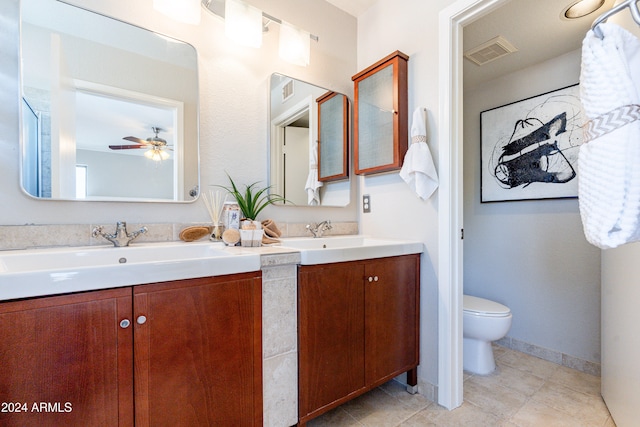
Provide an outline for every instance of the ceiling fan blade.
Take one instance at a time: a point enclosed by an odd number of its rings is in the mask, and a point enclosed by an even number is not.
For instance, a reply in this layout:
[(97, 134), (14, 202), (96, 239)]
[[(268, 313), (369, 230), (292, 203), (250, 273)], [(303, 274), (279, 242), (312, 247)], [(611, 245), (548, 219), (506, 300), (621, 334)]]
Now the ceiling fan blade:
[(146, 145), (148, 144), (148, 141), (136, 137), (130, 136), (126, 137), (125, 137), (122, 139)]
[(147, 148), (147, 145), (144, 145), (140, 144), (138, 145), (109, 145), (109, 148), (113, 150), (133, 149), (146, 148)]

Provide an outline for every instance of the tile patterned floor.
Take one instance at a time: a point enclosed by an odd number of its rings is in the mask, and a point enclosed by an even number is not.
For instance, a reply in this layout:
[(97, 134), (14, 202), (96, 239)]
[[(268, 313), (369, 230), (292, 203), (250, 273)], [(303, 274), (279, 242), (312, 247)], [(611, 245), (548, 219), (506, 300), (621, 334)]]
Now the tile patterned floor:
[(451, 412), (419, 395), (408, 395), (402, 385), (394, 381), (385, 384), (356, 399), (341, 406), (308, 423), (312, 427), (328, 426), (333, 427), (359, 426), (392, 427), (459, 426), (490, 427), (616, 427), (600, 395), (600, 378), (512, 350), (495, 346), (497, 370), (489, 376), (471, 375), (465, 372), (464, 383), (464, 404)]

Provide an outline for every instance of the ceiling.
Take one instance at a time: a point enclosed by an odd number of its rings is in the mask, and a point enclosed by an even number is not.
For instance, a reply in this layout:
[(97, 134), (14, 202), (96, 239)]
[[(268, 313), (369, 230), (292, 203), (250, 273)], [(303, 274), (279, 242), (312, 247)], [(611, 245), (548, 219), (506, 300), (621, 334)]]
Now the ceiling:
[(612, 7), (614, 0), (606, 0), (604, 5), (600, 10), (579, 19), (569, 20), (563, 17), (564, 9), (576, 0), (513, 0), (464, 28), (464, 50), (472, 49), (499, 35), (511, 42), (519, 51), (479, 67), (467, 59), (464, 63), (465, 89), (475, 87), (484, 82), (556, 57), (580, 48), (585, 35), (596, 18)]
[(371, 6), (379, 0), (327, 0), (328, 2), (354, 16), (357, 17)]
[[(615, 0), (606, 0), (604, 6), (596, 12), (576, 20), (567, 20), (562, 16), (564, 9), (577, 0), (512, 0), (491, 13), (464, 27), (464, 51), (478, 46), (500, 34), (518, 48), (518, 52), (494, 61), (480, 67), (467, 60), (464, 60), (465, 88), (472, 88), (484, 82), (553, 58), (580, 48), (582, 40), (593, 22), (599, 15), (613, 6)], [(357, 17), (379, 0), (326, 0), (331, 4)]]
[(154, 136), (151, 126), (163, 129), (158, 136), (166, 140), (168, 145), (174, 145), (174, 117), (176, 113), (174, 108), (157, 104), (114, 97), (82, 91), (76, 91), (76, 145), (78, 149), (106, 152), (123, 155), (143, 155), (146, 149), (135, 149), (114, 151), (109, 149), (109, 145), (136, 145), (135, 142), (123, 140), (124, 137), (133, 136), (144, 140)]

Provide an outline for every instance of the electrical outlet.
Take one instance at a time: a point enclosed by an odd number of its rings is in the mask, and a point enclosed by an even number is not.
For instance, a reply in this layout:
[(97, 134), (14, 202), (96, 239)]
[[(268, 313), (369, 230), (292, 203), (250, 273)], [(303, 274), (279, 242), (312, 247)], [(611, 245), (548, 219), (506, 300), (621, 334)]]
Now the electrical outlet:
[(371, 211), (370, 199), (370, 195), (363, 195), (363, 213), (370, 213)]

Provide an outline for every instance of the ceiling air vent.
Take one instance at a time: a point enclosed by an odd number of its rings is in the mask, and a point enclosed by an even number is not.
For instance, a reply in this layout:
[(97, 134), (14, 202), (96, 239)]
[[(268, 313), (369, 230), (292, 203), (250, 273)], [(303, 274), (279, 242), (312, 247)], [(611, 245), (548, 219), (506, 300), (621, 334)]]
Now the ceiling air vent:
[(504, 38), (502, 36), (498, 36), (475, 48), (471, 49), (464, 54), (465, 57), (479, 66), (484, 65), (492, 61), (517, 51), (517, 48)]
[(288, 99), (294, 95), (294, 83), (292, 79), (291, 78), (288, 82), (283, 85), (282, 90), (282, 102), (284, 102)]

